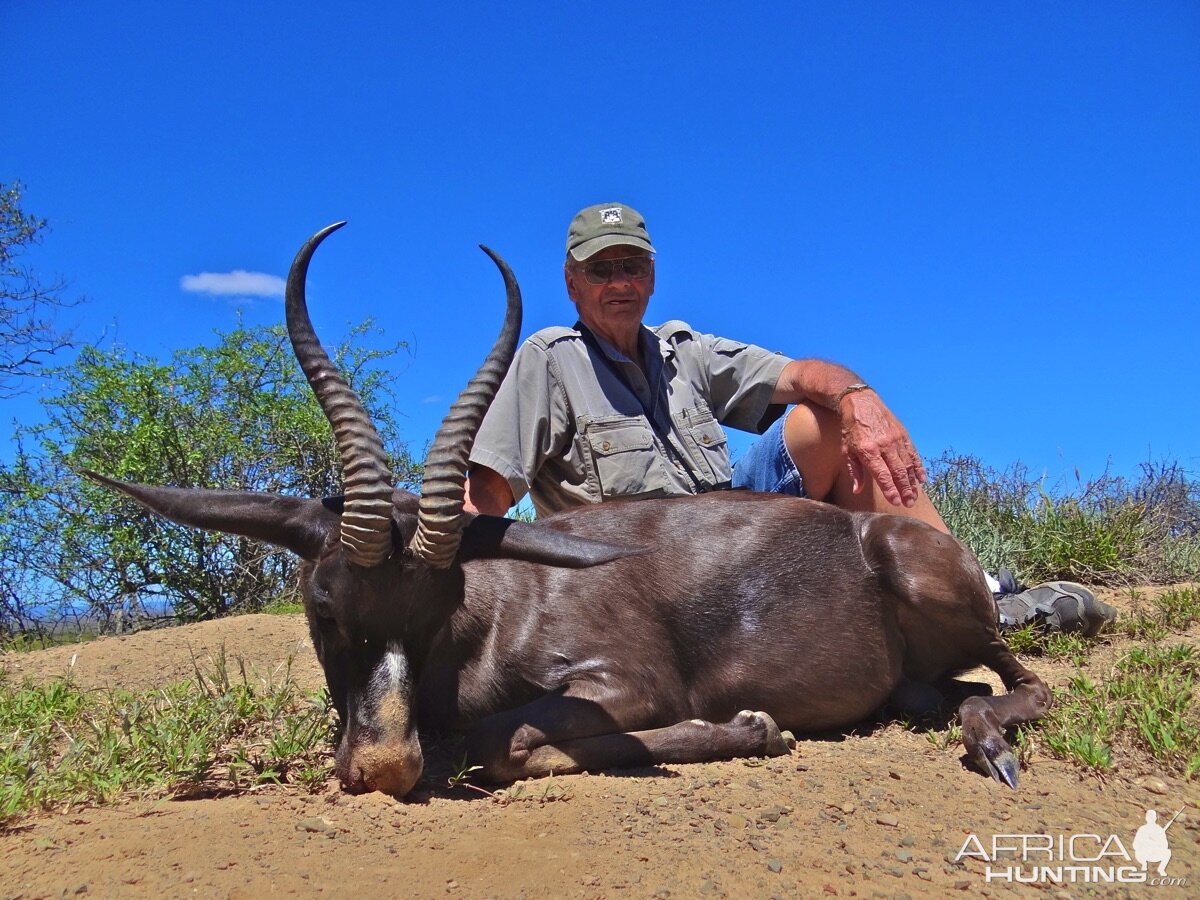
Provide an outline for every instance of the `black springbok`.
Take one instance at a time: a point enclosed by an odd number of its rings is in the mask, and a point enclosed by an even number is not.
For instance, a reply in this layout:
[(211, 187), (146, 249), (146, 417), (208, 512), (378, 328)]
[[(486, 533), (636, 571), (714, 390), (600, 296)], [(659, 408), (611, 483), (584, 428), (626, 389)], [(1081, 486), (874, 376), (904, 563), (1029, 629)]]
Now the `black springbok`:
[(598, 769), (788, 753), (777, 724), (802, 733), (857, 724), (888, 703), (926, 708), (939, 698), (934, 682), (982, 663), (999, 673), (1010, 694), (966, 699), (959, 708), (966, 752), (985, 772), (1015, 788), (1019, 766), (1003, 734), (1005, 727), (1040, 718), (1050, 705), (1048, 688), (1010, 653), (998, 634), (993, 601), (976, 560), (957, 541), (913, 519), (889, 515), (852, 513), (818, 502), (739, 492), (591, 506), (529, 524), (463, 513), (464, 473), (473, 435), (515, 351), (520, 325), (520, 293), (507, 264), (489, 250), (507, 285), (507, 316), (495, 347), (442, 424), (426, 462), (422, 496), (393, 489), (381, 440), (357, 397), (336, 372), (311, 327), (303, 287), (315, 247), (341, 223), (315, 234), (299, 251), (287, 280), (287, 322), (295, 353), (333, 428), (343, 461), (345, 497), (320, 500), (239, 492), (142, 486), (92, 475), (176, 523), (254, 537), (290, 549), (305, 561), (302, 578), (309, 629), (341, 722), (335, 769), (345, 789), (406, 795), (423, 771), (417, 724), (468, 731), (469, 758), (492, 781)]

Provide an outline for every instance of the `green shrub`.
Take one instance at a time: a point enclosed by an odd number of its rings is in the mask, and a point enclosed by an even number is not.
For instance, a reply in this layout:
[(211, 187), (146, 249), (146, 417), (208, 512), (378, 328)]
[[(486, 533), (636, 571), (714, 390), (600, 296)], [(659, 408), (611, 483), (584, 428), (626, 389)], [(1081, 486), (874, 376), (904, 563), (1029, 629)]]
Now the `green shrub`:
[(1009, 568), (1026, 584), (1059, 579), (1096, 584), (1169, 583), (1200, 578), (1200, 482), (1176, 465), (1145, 464), (1136, 480), (1106, 475), (1087, 483), (1079, 479), (1073, 489), (1049, 488), (1019, 463), (999, 472), (968, 456), (946, 455), (932, 464), (928, 492), (951, 531), (974, 551), (987, 571)]

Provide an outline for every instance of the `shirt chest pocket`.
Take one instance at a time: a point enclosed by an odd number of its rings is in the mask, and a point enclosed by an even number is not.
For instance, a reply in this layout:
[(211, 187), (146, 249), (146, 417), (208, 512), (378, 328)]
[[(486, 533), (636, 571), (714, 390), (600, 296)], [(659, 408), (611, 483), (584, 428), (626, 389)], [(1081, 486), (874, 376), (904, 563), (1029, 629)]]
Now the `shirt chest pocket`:
[(581, 422), (581, 441), (597, 481), (600, 494), (603, 499), (662, 494), (668, 490), (669, 484), (652, 432), (643, 419), (628, 417), (602, 417)]
[(678, 433), (682, 436), (693, 463), (693, 469), (708, 488), (727, 486), (732, 477), (732, 468), (725, 433), (708, 408), (701, 406), (682, 410), (674, 416)]

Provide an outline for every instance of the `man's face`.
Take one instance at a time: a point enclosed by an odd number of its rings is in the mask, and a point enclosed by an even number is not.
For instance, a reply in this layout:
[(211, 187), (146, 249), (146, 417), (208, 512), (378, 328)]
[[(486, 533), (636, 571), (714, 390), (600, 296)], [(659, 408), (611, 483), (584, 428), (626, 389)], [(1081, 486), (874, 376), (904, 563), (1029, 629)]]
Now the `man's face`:
[(589, 263), (626, 259), (631, 257), (648, 258), (652, 255), (642, 249), (630, 246), (613, 246), (601, 251), (582, 263), (572, 261), (565, 269), (567, 293), (577, 306), (580, 317), (587, 326), (610, 340), (636, 331), (641, 322), (654, 289), (655, 277), (652, 260), (646, 278), (632, 278), (622, 265), (614, 266), (611, 279), (602, 284), (592, 284), (585, 275), (584, 269)]

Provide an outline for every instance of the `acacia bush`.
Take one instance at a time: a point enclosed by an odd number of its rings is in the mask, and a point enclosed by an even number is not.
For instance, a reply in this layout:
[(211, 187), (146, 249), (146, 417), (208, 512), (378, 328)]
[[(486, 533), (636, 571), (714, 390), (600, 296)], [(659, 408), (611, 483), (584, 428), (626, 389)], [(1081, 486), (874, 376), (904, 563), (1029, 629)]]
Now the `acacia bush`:
[[(297, 561), (289, 554), (247, 538), (188, 529), (168, 523), (121, 496), (78, 475), (83, 467), (125, 480), (172, 486), (219, 488), (319, 497), (340, 494), (341, 466), (330, 428), (296, 362), (283, 327), (243, 328), (217, 335), (216, 344), (180, 350), (167, 361), (90, 348), (83, 350), (74, 365), (57, 373), (61, 390), (44, 401), (46, 424), (18, 430), (18, 457), (0, 472), (0, 627), (9, 634), (46, 630), (48, 624), (74, 620), (101, 631), (118, 631), (144, 619), (199, 620), (284, 600), (294, 593)], [(333, 352), (334, 361), (370, 411), (389, 451), (398, 483), (412, 483), (420, 474), (399, 437), (391, 381), (382, 364), (401, 349), (363, 350), (364, 324)]]

